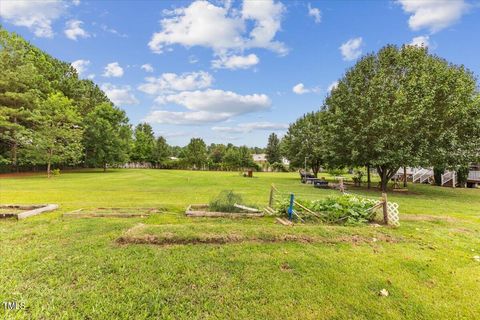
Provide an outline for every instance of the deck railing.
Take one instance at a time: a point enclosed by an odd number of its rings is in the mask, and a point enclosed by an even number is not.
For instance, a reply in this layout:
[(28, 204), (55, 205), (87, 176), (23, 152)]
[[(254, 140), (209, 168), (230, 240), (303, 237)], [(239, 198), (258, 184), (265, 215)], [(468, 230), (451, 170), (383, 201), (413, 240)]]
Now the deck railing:
[(468, 178), (468, 180), (479, 181), (480, 183), (480, 171), (469, 171)]

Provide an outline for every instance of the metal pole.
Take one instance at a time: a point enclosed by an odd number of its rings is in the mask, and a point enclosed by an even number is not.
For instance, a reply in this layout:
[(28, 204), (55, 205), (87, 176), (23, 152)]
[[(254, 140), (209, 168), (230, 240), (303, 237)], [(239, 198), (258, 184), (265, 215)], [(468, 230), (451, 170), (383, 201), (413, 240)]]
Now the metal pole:
[(292, 192), (290, 195), (290, 204), (288, 210), (289, 221), (290, 220), (292, 220), (293, 209), (294, 201), (294, 195)]

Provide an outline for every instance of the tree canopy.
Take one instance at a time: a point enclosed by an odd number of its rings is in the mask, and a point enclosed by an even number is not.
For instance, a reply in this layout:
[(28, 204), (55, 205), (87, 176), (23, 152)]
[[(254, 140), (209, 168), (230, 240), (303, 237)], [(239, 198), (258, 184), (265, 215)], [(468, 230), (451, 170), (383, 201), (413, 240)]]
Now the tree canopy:
[(308, 168), (311, 168), (316, 177), (321, 166), (325, 162), (326, 150), (327, 146), (325, 142), (325, 120), (324, 122), (325, 112), (318, 111), (306, 114), (290, 125), (286, 134), (282, 140), (282, 152), (290, 161), (292, 166), (303, 168), (306, 162)]
[(472, 73), (461, 66), (453, 65), (438, 57), (429, 54), (426, 48), (414, 46), (404, 46), (400, 48), (390, 45), (383, 48), (376, 54), (369, 54), (360, 59), (345, 75), (327, 98), (324, 106), (327, 126), (326, 135), (329, 162), (334, 165), (354, 166), (373, 165), (382, 179), (382, 189), (386, 190), (387, 183), (401, 166), (429, 166), (439, 164), (446, 166), (454, 166), (468, 163), (480, 149), (478, 92), (476, 88), (476, 80)]

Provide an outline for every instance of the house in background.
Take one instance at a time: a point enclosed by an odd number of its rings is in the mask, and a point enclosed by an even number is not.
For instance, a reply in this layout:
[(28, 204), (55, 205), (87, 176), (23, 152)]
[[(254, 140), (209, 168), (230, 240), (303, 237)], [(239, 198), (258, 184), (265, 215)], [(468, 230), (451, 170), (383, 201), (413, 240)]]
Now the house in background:
[(262, 165), (267, 163), (268, 162), (267, 159), (266, 154), (262, 153), (263, 154), (252, 154), (253, 161), (258, 164), (262, 166)]

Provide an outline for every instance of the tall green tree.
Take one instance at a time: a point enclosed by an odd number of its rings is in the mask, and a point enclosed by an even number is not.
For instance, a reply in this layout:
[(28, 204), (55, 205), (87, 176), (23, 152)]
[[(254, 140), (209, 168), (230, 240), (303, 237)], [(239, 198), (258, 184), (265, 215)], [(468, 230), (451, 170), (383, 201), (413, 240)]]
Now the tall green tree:
[(147, 123), (140, 123), (135, 127), (134, 134), (133, 146), (131, 154), (131, 160), (139, 162), (149, 162), (154, 163), (155, 161), (154, 152), (156, 143), (152, 127)]
[(389, 45), (383, 48), (376, 54), (369, 54), (360, 59), (354, 67), (348, 71), (325, 101), (328, 146), (330, 163), (337, 165), (352, 166), (362, 166), (368, 164), (376, 168), (381, 180), (381, 189), (386, 192), (388, 182), (401, 166), (455, 166), (469, 161), (480, 148), (479, 122), (479, 104), (474, 102), (478, 95), (474, 75), (462, 66), (453, 65), (440, 58), (429, 54), (426, 48), (411, 46), (398, 47)]
[(63, 164), (74, 165), (78, 163), (83, 154), (82, 137), (83, 131), (80, 125), (80, 117), (73, 105), (71, 100), (67, 98), (61, 93), (57, 92), (49, 95), (47, 99), (42, 104), (42, 108), (35, 113), (35, 129), (28, 150), (30, 157), (34, 162), (42, 164), (47, 164), (47, 176), (51, 177), (51, 166), (54, 164)]
[(113, 106), (109, 103), (103, 103), (96, 106), (87, 116), (84, 121), (85, 127), (84, 138), (84, 142), (86, 150), (85, 155), (85, 160), (88, 165), (96, 167), (103, 167), (105, 172), (108, 165), (125, 163), (128, 159), (131, 136), (131, 129), (125, 112)]
[(192, 138), (188, 144), (185, 149), (185, 154), (188, 165), (189, 164), (196, 169), (200, 169), (204, 167), (207, 162), (207, 150), (205, 142), (200, 138)]
[(306, 164), (308, 168), (311, 168), (316, 178), (320, 169), (320, 168), (325, 162), (326, 150), (327, 146), (325, 140), (325, 112), (320, 111), (306, 114), (295, 122), (289, 126), (289, 128), (281, 143), (282, 153), (289, 159), (292, 166), (299, 168), (303, 168)]
[(268, 138), (268, 143), (266, 149), (266, 157), (269, 163), (273, 164), (274, 163), (279, 163), (281, 162), (281, 158), (280, 141), (278, 137), (275, 133), (271, 133)]
[(159, 136), (156, 141), (154, 152), (154, 163), (158, 165), (160, 165), (164, 163), (168, 158), (170, 154), (170, 147), (167, 142), (165, 138), (163, 136)]

